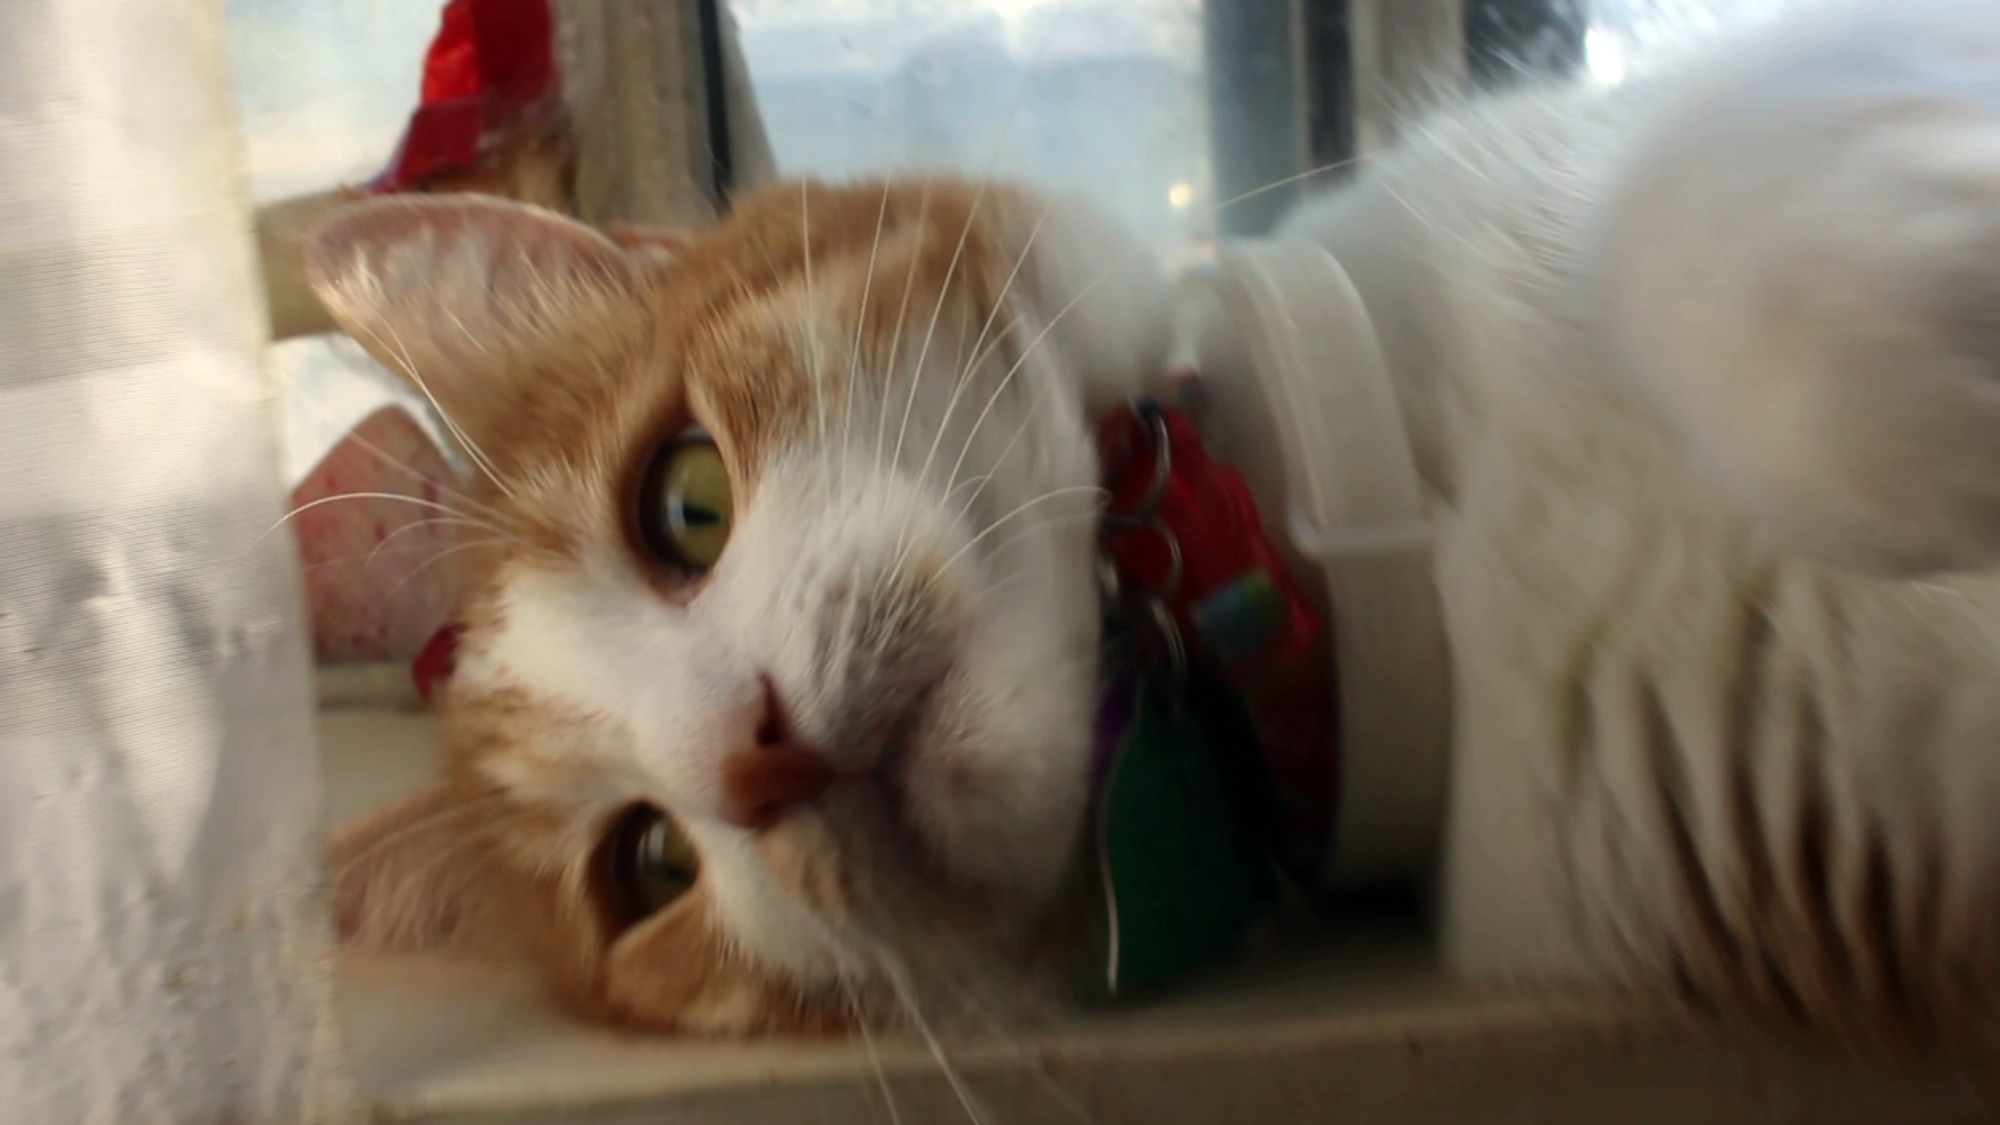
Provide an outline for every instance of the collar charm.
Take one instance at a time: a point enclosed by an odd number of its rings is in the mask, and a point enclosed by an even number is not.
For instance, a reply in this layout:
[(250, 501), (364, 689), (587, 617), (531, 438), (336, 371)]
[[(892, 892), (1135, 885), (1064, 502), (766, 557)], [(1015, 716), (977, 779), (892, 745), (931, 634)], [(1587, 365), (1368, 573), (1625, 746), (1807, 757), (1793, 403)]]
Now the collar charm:
[(1107, 902), (1106, 984), (1118, 996), (1151, 989), (1226, 952), (1274, 893), (1279, 874), (1304, 887), (1318, 887), (1331, 832), (1334, 797), (1334, 716), (1324, 684), (1322, 624), (1263, 530), (1248, 490), (1235, 470), (1209, 456), (1186, 409), (1143, 400), (1102, 420), (1096, 436), (1109, 506), (1101, 525), (1106, 622), (1106, 689), (1098, 733), (1098, 861)]

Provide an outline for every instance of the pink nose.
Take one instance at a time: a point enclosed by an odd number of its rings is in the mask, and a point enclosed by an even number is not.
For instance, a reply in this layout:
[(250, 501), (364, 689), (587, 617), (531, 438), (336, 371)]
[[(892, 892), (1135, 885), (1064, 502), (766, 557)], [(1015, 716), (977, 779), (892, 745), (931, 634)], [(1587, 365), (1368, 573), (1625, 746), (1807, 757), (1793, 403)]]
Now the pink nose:
[(744, 828), (762, 828), (776, 822), (788, 812), (821, 796), (833, 782), (836, 773), (822, 755), (793, 737), (774, 687), (765, 679), (762, 708), (754, 719), (753, 736), (746, 746), (729, 753), (722, 762), (723, 815), (731, 823)]

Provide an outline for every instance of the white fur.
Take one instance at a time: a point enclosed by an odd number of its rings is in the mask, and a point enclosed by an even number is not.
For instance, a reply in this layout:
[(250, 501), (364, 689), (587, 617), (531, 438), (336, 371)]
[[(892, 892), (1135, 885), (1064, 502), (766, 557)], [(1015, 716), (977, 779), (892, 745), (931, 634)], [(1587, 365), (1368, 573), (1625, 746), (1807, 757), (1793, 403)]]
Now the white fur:
[[(1828, 810), (1827, 881), (1841, 925), (1854, 926), (1869, 849), (1880, 844), (1900, 911), (1929, 865), (1941, 870), (1944, 930), (1991, 935), (1991, 873), (2000, 861), (2000, 753), (2000, 582), (1979, 573), (2000, 550), (2000, 28), (1989, 4), (1933, 0), (1803, 15), (1766, 35), (1621, 88), (1521, 94), (1446, 118), (1292, 220), (1288, 233), (1324, 243), (1354, 276), (1380, 332), (1440, 516), (1439, 572), (1455, 675), (1455, 768), (1442, 877), (1445, 949), (1457, 965), (1482, 975), (1663, 984), (1694, 925), (1676, 877), (1672, 817), (1681, 817), (1728, 928), (1755, 951), (1748, 868), (1802, 863), (1795, 824), (1815, 802)], [(1763, 834), (1747, 840), (1733, 800), (1746, 777)]]

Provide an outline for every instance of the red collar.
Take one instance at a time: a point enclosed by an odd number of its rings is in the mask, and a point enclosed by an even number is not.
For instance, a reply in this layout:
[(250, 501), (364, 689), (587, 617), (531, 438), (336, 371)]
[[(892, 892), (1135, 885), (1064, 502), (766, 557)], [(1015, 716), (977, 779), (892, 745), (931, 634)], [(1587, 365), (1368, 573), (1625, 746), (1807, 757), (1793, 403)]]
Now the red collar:
[(457, 644), (464, 628), (456, 623), (447, 623), (437, 630), (413, 659), (411, 667), (412, 680), (419, 696), (426, 702), (432, 701), (438, 691), (450, 677), (455, 669)]
[(1152, 659), (1157, 663), (1192, 660), (1236, 694), (1252, 719), (1257, 744), (1237, 751), (1255, 754), (1278, 823), (1267, 826), (1277, 855), (1293, 876), (1314, 887), (1321, 884), (1333, 831), (1337, 776), (1337, 718), (1326, 669), (1332, 647), (1322, 621), (1262, 526), (1255, 502), (1240, 473), (1205, 450), (1192, 416), (1178, 407), (1143, 401), (1100, 419), (1096, 436), (1103, 481), (1110, 497), (1100, 543), (1116, 580), (1113, 595), (1128, 607), (1149, 606), (1167, 637)]

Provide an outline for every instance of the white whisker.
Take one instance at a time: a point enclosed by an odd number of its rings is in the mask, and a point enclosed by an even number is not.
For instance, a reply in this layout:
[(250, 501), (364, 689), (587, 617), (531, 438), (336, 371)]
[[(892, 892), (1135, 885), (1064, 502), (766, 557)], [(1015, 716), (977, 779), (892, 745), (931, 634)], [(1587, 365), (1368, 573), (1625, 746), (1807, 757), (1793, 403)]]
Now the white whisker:
[(488, 538), (465, 542), (444, 550), (409, 572), (384, 595), (384, 600), (393, 602), (397, 593), (427, 570), (446, 559), (476, 548), (501, 546), (506, 545), (502, 539)]
[(1038, 394), (997, 457), (993, 461), (987, 473), (972, 479), (979, 482), (959, 510), (958, 518), (963, 519), (969, 514), (983, 492), (1010, 456), (1036, 415), (1045, 397), (1046, 393)]
[(853, 1016), (859, 1036), (878, 1083), (892, 1125), (902, 1125), (902, 1117), (872, 1032), (852, 980), (842, 973), (840, 979), (848, 1000), (849, 1009)]
[(917, 1003), (913, 988), (902, 968), (891, 960), (886, 951), (878, 949), (878, 966), (913, 1022), (973, 1125), (985, 1125), (985, 1118), (978, 1108), (978, 1101), (964, 1082)]
[[(498, 519), (500, 514), (497, 509), (481, 502), (453, 484), (433, 478), (391, 455), (350, 428), (340, 440), (342, 444), (351, 442), (386, 464), (418, 480), (433, 483), (456, 502)], [(292, 392), (295, 400), (301, 399), (327, 422), (336, 422), (336, 417), (312, 396), (298, 394), (304, 389), (294, 380), (287, 380), (288, 390)]]
[(490, 806), (505, 801), (505, 795), (497, 792), (481, 795), (463, 803), (446, 806), (400, 826), (370, 842), (354, 855), (344, 858), (342, 865), (352, 867), (360, 864), (408, 837), (434, 826), (441, 821), (454, 820), (474, 813), (486, 811)]
[[(978, 188), (971, 203), (934, 307), (931, 322), (911, 378), (911, 385), (902, 420), (899, 426), (896, 448), (890, 463), (894, 467), (900, 460), (900, 453), (917, 389), (917, 384), (922, 375), (922, 366), (940, 315), (944, 306), (944, 301), (975, 219), (990, 186), (1002, 152), (1022, 109), (1026, 104), (1030, 83), (1028, 79), (1047, 47), (1054, 23), (1047, 23), (1041, 30), (1023, 68), (1023, 79), (995, 137), (992, 148), (985, 162), (985, 168), (978, 178)], [(899, 338), (902, 324), (900, 313), (896, 332)], [(907, 534), (907, 519), (898, 537)], [(903, 554), (903, 544), (899, 544), (899, 560)], [(928, 187), (924, 202), (928, 203)], [(1040, 227), (1039, 217), (1035, 228)], [(893, 372), (893, 352), (891, 368)]]
[(501, 477), (492, 461), (471, 437), (445, 409), (416, 365), (411, 355), (393, 326), (383, 322), (391, 338), (386, 341), (371, 330), (364, 328), (378, 346), (386, 344), (398, 355), (409, 378), (430, 403), (441, 422), (465, 452), (469, 460), (505, 495), (518, 501), (518, 497)]
[[(1011, 453), (1013, 445), (1022, 435), (1028, 422), (1034, 415), (1041, 403), (1041, 396), (1037, 396), (1025, 414), (1022, 425), (1018, 427), (1000, 456), (994, 463), (994, 469)], [(892, 579), (900, 577), (901, 566), (911, 545), (906, 539), (909, 517), (907, 512), (898, 534), (898, 548), (895, 564), (891, 571)], [(953, 477), (962, 468), (965, 455), (969, 450), (971, 441), (978, 431), (979, 425), (977, 420), (966, 440), (958, 459), (954, 464)], [(971, 502), (977, 498), (977, 490), (958, 514), (961, 518), (970, 510)], [(996, 337), (988, 347), (988, 351), (997, 348), (1004, 336)], [(974, 356), (971, 362), (975, 366), (985, 361), (984, 354)], [(990, 480), (994, 474), (990, 472), (984, 475), (980, 488), (984, 488), (984, 482)], [(956, 485), (947, 488), (943, 496), (947, 501)], [(1018, 321), (1017, 317), (1010, 320), (1010, 325)], [(920, 487), (924, 478), (921, 474), (919, 480)], [(990, 399), (987, 408), (991, 408), (992, 403)]]
[(1043, 340), (1109, 273), (1102, 270), (1060, 309), (1025, 346), (1020, 355), (994, 388), (967, 437), (965, 445), (948, 479), (957, 479), (973, 440), (1003, 393)]
[(481, 354), (490, 356), (494, 354), (490, 344), (472, 331), (455, 309), (448, 307), (442, 309), (445, 316)]
[[(450, 842), (420, 863), (397, 872), (394, 884), (395, 890), (385, 894), (379, 886), (371, 893), (370, 898), (406, 899), (412, 891), (425, 891), (435, 873), (465, 861), (466, 857), (492, 847), (492, 841), (476, 832)], [(426, 899), (448, 897), (425, 894)], [(479, 861), (474, 858), (468, 866), (476, 865)]]
[(1371, 158), (1365, 155), (1358, 155), (1318, 166), (1271, 182), (1239, 194), (1214, 205), (1210, 210), (1217, 212), (1295, 183), (1365, 162)]
[[(1046, 393), (1039, 393), (1030, 403), (1021, 420), (986, 473), (966, 481), (978, 483), (954, 515), (956, 520), (963, 521), (968, 517), (987, 486), (993, 480), (1033, 421), (1046, 397)], [(952, 493), (960, 485), (954, 485), (944, 493), (944, 501), (948, 502)], [(958, 463), (954, 468), (954, 477), (963, 460), (963, 450)], [(903, 558), (900, 551), (897, 561), (899, 567)]]
[(460, 518), (500, 535), (507, 536), (508, 532), (500, 526), (476, 519), (457, 509), (439, 502), (398, 493), (366, 491), (344, 493), (320, 498), (297, 506), (288, 511), (266, 528), (249, 547), (253, 550), (287, 522), (306, 512), (331, 503), (346, 500), (376, 499), (407, 503)]
[[(370, 568), (378, 555), (383, 553), (392, 541), (407, 532), (423, 528), (470, 525), (468, 520), (452, 517), (412, 520), (382, 538), (373, 548), (366, 552), (322, 560), (306, 565), (305, 570), (312, 571), (334, 566), (359, 563), (363, 571)], [(426, 544), (412, 544), (387, 552), (392, 555), (425, 549)]]
[(384, 536), (366, 556), (363, 562), (363, 570), (371, 566), (375, 558), (391, 541), (412, 530), (444, 526), (466, 526), (479, 527), (478, 522), (462, 517), (445, 517), (441, 518), (417, 519), (411, 521)]
[(848, 455), (850, 451), (853, 407), (853, 388), (858, 379), (858, 367), (861, 343), (866, 325), (874, 275), (889, 195), (890, 181), (885, 177), (867, 264), (852, 346), (848, 363), (844, 393), (842, 443), (841, 441), (842, 491), (846, 488)]
[[(972, 476), (956, 483), (943, 494), (943, 500), (948, 501), (962, 488), (973, 487), (975, 492), (993, 478), (994, 473), (990, 471), (988, 473)], [(1006, 452), (1011, 450), (1003, 450), (1003, 459)]]
[(1104, 490), (1096, 485), (1061, 487), (1041, 494), (1017, 506), (983, 529), (951, 555), (936, 570), (932, 576), (933, 582), (950, 570), (951, 566), (997, 529), (1039, 504), (1068, 495), (1085, 494), (1104, 495)]
[[(993, 304), (972, 348), (972, 359), (961, 368), (946, 406), (942, 421), (938, 424), (933, 441), (920, 470), (917, 482), (920, 489), (927, 480), (929, 471), (964, 388), (969, 385), (971, 372), (983, 361), (981, 350), (1000, 310), (1005, 304), (1006, 298), (1038, 238), (1048, 214), (1049, 205), (1045, 203)], [(946, 487), (948, 495), (953, 483), (948, 478)], [(957, 465), (963, 465), (963, 449)], [(969, 434), (966, 440), (969, 445), (973, 435)]]
[(894, 465), (900, 463), (900, 452), (903, 445), (926, 359), (945, 305), (950, 286), (954, 278), (979, 210), (986, 196), (990, 183), (988, 179), (982, 179), (967, 210), (967, 214), (939, 289), (924, 339), (913, 368), (913, 372), (902, 418), (898, 431), (896, 447), (890, 463)]
[[(822, 466), (827, 465), (826, 430), (826, 411), (827, 399), (820, 343), (817, 301), (813, 270), (812, 232), (810, 214), (810, 181), (799, 182), (803, 281), (806, 293), (807, 325), (809, 341), (811, 375), (815, 390), (815, 410), (816, 434)], [(831, 473), (821, 472), (821, 484), (823, 489)]]
[[(911, 260), (906, 272), (905, 284), (895, 324), (891, 334), (889, 353), (883, 369), (884, 380), (883, 407), (887, 405), (888, 388), (894, 377), (896, 356), (900, 348), (901, 337), (921, 258), (921, 250), (927, 234), (927, 224), (933, 184), (926, 180), (921, 194), (918, 218), (915, 226), (917, 247), (911, 252)], [(877, 439), (874, 458), (877, 475), (883, 471), (881, 458), (886, 447), (888, 410), (884, 409), (878, 413)]]
[[(1094, 509), (1086, 512), (1056, 514), (1043, 519), (1027, 522), (1017, 527), (1009, 534), (992, 546), (990, 553), (995, 556), (1002, 555), (1008, 547), (1023, 537), (1034, 532), (1086, 521), (1093, 522), (1099, 518), (1100, 512)], [(1000, 581), (1010, 583), (1017, 577), (1019, 571), (1002, 576)], [(982, 592), (991, 597), (992, 585)], [(1034, 568), (1027, 568), (1031, 574)]]
[(954, 981), (947, 975), (940, 974), (937, 978), (939, 984), (948, 989), (961, 1008), (979, 1021), (989, 1036), (1026, 1064), (1052, 1098), (1071, 1116), (1085, 1125), (1099, 1125), (1096, 1117), (1073, 1095), (1063, 1088), (1036, 1053), (1016, 1041), (1000, 1019), (985, 1008), (970, 990)]

